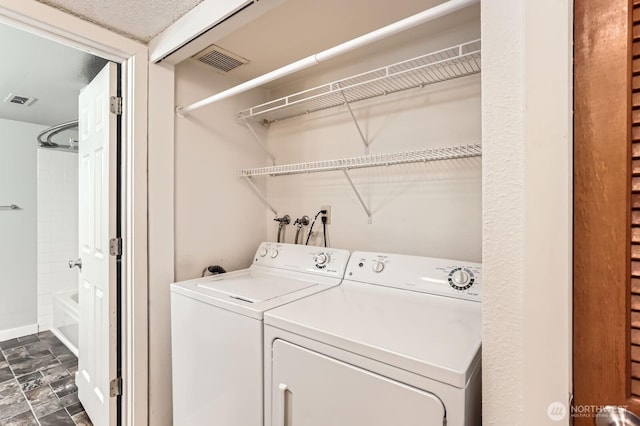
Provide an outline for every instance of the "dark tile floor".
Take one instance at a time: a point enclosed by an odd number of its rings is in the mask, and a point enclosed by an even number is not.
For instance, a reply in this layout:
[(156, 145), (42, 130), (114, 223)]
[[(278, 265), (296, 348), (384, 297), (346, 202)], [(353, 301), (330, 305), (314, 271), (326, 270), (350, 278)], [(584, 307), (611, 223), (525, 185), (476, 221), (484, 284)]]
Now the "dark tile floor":
[(77, 358), (49, 331), (0, 342), (0, 426), (63, 426), (88, 425), (92, 424), (78, 399), (75, 381), (75, 374), (77, 370)]

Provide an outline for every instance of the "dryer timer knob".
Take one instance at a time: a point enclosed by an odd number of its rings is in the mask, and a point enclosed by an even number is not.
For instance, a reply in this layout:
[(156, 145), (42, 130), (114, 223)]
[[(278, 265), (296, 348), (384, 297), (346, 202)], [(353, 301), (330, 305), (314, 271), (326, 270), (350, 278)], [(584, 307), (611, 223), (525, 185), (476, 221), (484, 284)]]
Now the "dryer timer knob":
[(372, 268), (375, 273), (379, 273), (383, 271), (385, 267), (385, 263), (382, 261), (378, 260), (376, 261), (375, 261)]
[(468, 273), (463, 270), (459, 270), (452, 274), (452, 280), (455, 285), (459, 287), (463, 287), (464, 286), (470, 281), (470, 277)]
[(449, 272), (448, 279), (449, 285), (455, 290), (461, 291), (465, 291), (472, 287), (475, 282), (475, 278), (473, 273), (469, 268), (458, 267), (453, 269)]
[(268, 252), (267, 248), (263, 247), (262, 248), (261, 247), (259, 251), (259, 255), (260, 257), (264, 257), (266, 256)]
[(277, 249), (272, 249), (270, 253), (270, 257), (272, 258), (276, 258), (277, 257), (279, 253)]

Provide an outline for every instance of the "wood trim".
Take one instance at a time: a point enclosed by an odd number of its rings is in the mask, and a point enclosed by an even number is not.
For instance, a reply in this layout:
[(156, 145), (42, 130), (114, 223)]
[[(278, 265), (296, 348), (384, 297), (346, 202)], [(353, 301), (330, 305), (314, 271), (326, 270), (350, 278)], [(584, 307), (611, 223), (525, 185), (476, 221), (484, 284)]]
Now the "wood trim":
[[(640, 225), (639, 220), (640, 210), (637, 206), (631, 207), (633, 203), (629, 200), (630, 214), (629, 224), (630, 228), (631, 271), (630, 272), (631, 280), (628, 286), (629, 299), (628, 304), (629, 322), (631, 341), (628, 349), (630, 369), (629, 382), (628, 388), (631, 398), (640, 398), (640, 343), (637, 338), (640, 333), (640, 295), (638, 295), (638, 279), (640, 275)], [(631, 188), (630, 199), (640, 192), (640, 161), (636, 159), (640, 142), (640, 107), (632, 105), (629, 112), (629, 127), (631, 143), (629, 149), (630, 176)], [(634, 1), (631, 12), (632, 40), (630, 51), (631, 71), (630, 69), (631, 81), (630, 96), (634, 99), (640, 92), (640, 4)], [(634, 405), (636, 413), (640, 412), (640, 406), (631, 400), (628, 405)]]
[[(630, 322), (631, 266), (631, 203), (640, 207), (640, 194), (631, 194), (631, 103), (640, 105), (640, 92), (631, 96), (631, 33), (631, 0), (586, 0), (575, 2), (574, 17), (574, 95), (575, 105), (574, 128), (574, 340), (573, 351), (574, 405), (629, 405), (632, 385), (640, 393), (640, 380), (630, 380), (631, 366)], [(593, 425), (593, 418), (575, 418), (575, 425)], [(640, 146), (632, 150), (640, 156)], [(640, 121), (640, 113), (636, 113), (633, 118)], [(640, 332), (635, 336), (640, 346)], [(640, 376), (640, 367), (633, 369)]]

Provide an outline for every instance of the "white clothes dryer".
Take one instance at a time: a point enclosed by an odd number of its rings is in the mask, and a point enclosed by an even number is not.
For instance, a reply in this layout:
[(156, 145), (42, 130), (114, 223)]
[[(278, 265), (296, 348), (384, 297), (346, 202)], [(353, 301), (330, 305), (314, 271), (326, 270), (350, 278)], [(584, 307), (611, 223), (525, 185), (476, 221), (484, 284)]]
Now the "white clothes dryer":
[(349, 251), (291, 244), (262, 243), (256, 252), (253, 263), (248, 269), (171, 284), (172, 379), (173, 383), (173, 424), (177, 426), (205, 425), (220, 426), (263, 426), (263, 313), (271, 309), (328, 289), (339, 284), (343, 277), (349, 255)]
[(265, 316), (265, 425), (270, 426), (465, 426), (481, 425), (481, 264), (392, 254), (353, 252), (343, 282), (340, 286), (267, 312)]

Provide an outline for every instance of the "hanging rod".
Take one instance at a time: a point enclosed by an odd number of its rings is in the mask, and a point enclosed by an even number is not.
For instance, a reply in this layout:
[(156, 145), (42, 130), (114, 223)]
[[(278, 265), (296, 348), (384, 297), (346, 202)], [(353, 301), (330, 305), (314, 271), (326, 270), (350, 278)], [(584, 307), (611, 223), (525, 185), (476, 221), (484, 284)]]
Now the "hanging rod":
[(479, 2), (481, 0), (450, 0), (446, 2), (356, 38), (300, 60), (260, 76), (187, 106), (176, 106), (176, 115), (181, 118), (191, 111), (260, 86), (280, 78), (310, 67), (340, 55), (414, 27), (449, 14)]
[[(78, 127), (78, 120), (75, 120), (63, 123), (51, 127), (44, 130), (38, 134), (37, 139), (39, 146), (44, 147), (58, 147), (59, 145), (51, 141), (52, 137), (61, 132), (70, 129)], [(42, 140), (43, 136), (48, 134), (46, 140)]]
[(393, 165), (454, 159), (474, 157), (481, 156), (482, 149), (481, 144), (468, 144), (453, 146), (421, 149), (417, 150), (382, 154), (378, 154), (340, 159), (272, 166), (259, 168), (245, 169), (238, 172), (238, 176), (243, 177), (262, 176), (260, 175), (276, 176), (307, 173), (346, 170), (371, 167), (376, 167)]

